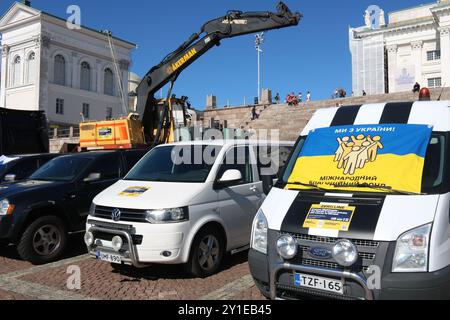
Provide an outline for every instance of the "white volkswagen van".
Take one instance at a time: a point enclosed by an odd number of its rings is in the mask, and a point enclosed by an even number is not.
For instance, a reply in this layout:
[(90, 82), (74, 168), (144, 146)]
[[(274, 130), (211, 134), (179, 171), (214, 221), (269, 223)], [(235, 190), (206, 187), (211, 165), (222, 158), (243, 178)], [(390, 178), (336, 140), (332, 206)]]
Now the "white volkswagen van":
[(188, 142), (162, 145), (151, 150), (130, 172), (125, 178), (100, 194), (94, 199), (87, 225), (85, 241), (92, 257), (109, 262), (116, 266), (124, 264), (142, 267), (151, 264), (186, 264), (188, 271), (197, 276), (207, 276), (217, 271), (226, 252), (236, 253), (249, 248), (252, 222), (265, 197), (262, 176), (267, 177), (265, 185), (270, 186), (292, 151), (295, 142), (233, 140), (229, 141)]
[(261, 292), (267, 297), (274, 299), (328, 298), (339, 299), (450, 299), (450, 102), (429, 102), (391, 103), (361, 105), (319, 110), (305, 128), (283, 173), (263, 204), (254, 221), (249, 259), (251, 272)]

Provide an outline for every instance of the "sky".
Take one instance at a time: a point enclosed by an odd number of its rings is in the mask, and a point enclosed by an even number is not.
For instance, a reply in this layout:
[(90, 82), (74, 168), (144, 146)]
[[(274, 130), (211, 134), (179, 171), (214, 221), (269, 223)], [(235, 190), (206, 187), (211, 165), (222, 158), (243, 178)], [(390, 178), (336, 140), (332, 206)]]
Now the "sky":
[[(292, 11), (300, 11), (304, 16), (299, 26), (266, 32), (261, 59), (262, 87), (271, 89), (274, 95), (279, 92), (283, 99), (288, 92), (302, 92), (304, 96), (311, 90), (313, 100), (329, 98), (336, 88), (342, 87), (351, 93), (351, 57), (349, 49), (348, 26), (357, 27), (364, 24), (364, 11), (370, 5), (375, 4), (381, 7), (386, 13), (434, 1), (423, 2), (414, 0), (300, 0), (285, 0)], [(157, 64), (170, 52), (177, 48), (193, 33), (197, 32), (205, 22), (225, 15), (228, 10), (255, 11), (276, 11), (277, 0), (168, 0), (164, 1), (146, 0), (31, 0), (31, 6), (63, 18), (68, 17), (66, 10), (69, 5), (75, 4), (81, 7), (81, 24), (99, 30), (111, 30), (115, 36), (137, 44), (139, 48), (133, 52), (131, 70), (141, 76), (145, 75), (150, 68)], [(183, 72), (175, 84), (174, 91), (178, 96), (188, 96), (193, 106), (198, 109), (204, 109), (207, 94), (216, 94), (219, 107), (227, 105), (242, 105), (251, 102), (258, 93), (257, 76), (257, 55), (254, 42), (255, 36), (249, 35), (225, 40), (221, 46), (213, 48)], [(0, 0), (0, 14), (4, 14), (14, 1), (10, 0)]]

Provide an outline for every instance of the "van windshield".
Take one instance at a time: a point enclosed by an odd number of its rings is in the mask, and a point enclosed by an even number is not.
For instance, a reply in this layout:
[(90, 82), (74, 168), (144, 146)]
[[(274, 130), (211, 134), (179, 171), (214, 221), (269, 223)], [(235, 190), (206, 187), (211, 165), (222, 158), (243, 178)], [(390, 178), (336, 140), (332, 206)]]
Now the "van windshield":
[[(427, 149), (422, 179), (422, 193), (427, 194), (436, 193), (436, 189), (440, 188), (444, 182), (445, 176), (446, 147), (447, 141), (447, 137), (445, 134), (437, 133), (433, 133)], [(281, 184), (287, 185), (296, 164), (298, 154), (301, 152), (307, 137), (301, 137), (287, 165), (282, 178), (280, 181)], [(343, 192), (348, 192), (345, 187), (341, 187), (338, 189), (333, 188), (331, 191), (336, 192), (342, 191)], [(394, 190), (384, 190), (386, 194), (394, 193)], [(326, 190), (326, 187), (321, 188)], [(308, 182), (302, 182), (306, 184)]]
[(124, 180), (139, 181), (169, 182), (190, 183), (201, 183), (205, 182), (218, 155), (222, 147), (218, 146), (194, 145), (181, 145), (179, 146), (165, 146), (155, 148), (146, 155), (129, 173)]

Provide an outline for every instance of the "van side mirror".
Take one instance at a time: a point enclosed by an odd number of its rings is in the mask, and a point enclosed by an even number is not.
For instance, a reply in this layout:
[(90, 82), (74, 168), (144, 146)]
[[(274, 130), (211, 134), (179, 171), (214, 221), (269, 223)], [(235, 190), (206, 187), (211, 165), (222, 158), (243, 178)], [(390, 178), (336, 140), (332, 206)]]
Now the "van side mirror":
[(263, 186), (263, 191), (265, 195), (268, 195), (273, 187), (274, 185), (273, 181), (273, 177), (269, 175), (262, 175), (261, 178)]
[(220, 188), (221, 187), (225, 187), (230, 186), (236, 183), (237, 183), (243, 179), (242, 173), (238, 170), (233, 169), (225, 171), (221, 178), (216, 182), (216, 186)]
[(83, 182), (90, 183), (95, 182), (101, 179), (101, 174), (99, 173), (92, 173), (82, 181), (85, 181)]
[(5, 176), (4, 179), (5, 182), (15, 182), (17, 178), (16, 174), (9, 174)]

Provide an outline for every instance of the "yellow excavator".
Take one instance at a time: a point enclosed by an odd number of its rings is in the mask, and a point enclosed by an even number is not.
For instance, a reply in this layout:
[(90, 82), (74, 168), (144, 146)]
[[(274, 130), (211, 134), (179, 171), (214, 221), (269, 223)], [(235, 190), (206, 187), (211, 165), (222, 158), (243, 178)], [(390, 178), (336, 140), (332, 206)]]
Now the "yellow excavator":
[[(199, 33), (195, 33), (183, 44), (164, 58), (159, 64), (150, 69), (137, 88), (137, 113), (116, 120), (93, 122), (84, 122), (80, 124), (80, 146), (85, 149), (94, 148), (127, 148), (145, 145), (152, 146), (177, 141), (175, 134), (176, 129), (188, 126), (186, 105), (186, 101), (172, 97), (172, 88), (180, 73), (195, 61), (215, 46), (219, 46), (222, 40), (238, 36), (298, 25), (302, 16), (300, 13), (292, 13), (284, 3), (280, 2), (277, 7), (277, 12), (252, 12), (230, 11), (224, 16), (210, 21), (203, 25)], [(154, 95), (167, 84), (170, 84), (166, 99), (156, 99)]]

